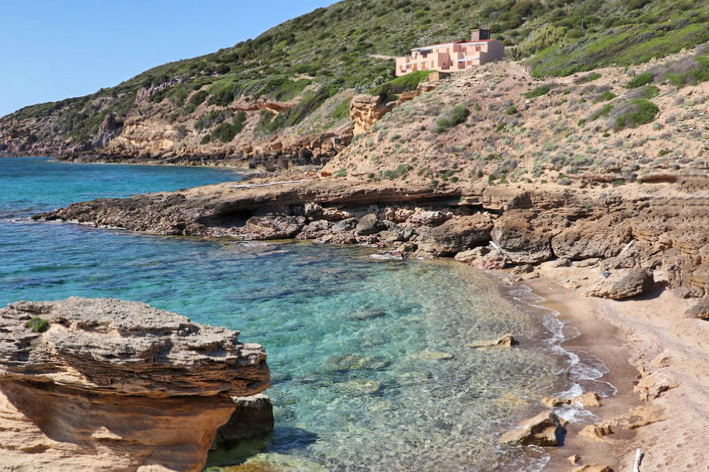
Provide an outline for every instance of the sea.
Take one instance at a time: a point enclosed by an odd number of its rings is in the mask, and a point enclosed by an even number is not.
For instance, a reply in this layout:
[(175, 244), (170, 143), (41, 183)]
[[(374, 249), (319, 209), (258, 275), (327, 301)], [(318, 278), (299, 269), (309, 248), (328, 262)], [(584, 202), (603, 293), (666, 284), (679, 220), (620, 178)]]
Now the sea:
[[(193, 321), (241, 331), (240, 340), (265, 346), (273, 384), (266, 392), (274, 403), (275, 429), (272, 435), (210, 453), (207, 470), (360, 471), (541, 471), (549, 458), (544, 449), (499, 446), (499, 435), (542, 410), (540, 400), (545, 396), (578, 394), (591, 390), (613, 396), (614, 389), (601, 378), (607, 371), (602, 362), (565, 350), (562, 343), (579, 333), (559, 320), (558, 314), (539, 305), (540, 299), (524, 287), (510, 286), (497, 277), (450, 260), (388, 260), (375, 249), (289, 241), (259, 242), (163, 236), (94, 228), (68, 223), (31, 221), (30, 216), (81, 201), (163, 191), (240, 180), (238, 169), (61, 163), (46, 157), (20, 158), (0, 156), (0, 305), (22, 300), (59, 300), (70, 296), (108, 297), (141, 302), (190, 317)], [(492, 340), (511, 332), (521, 343), (515, 349), (475, 349), (467, 345), (480, 340)], [(593, 414), (567, 406), (557, 412), (572, 421), (593, 422)]]

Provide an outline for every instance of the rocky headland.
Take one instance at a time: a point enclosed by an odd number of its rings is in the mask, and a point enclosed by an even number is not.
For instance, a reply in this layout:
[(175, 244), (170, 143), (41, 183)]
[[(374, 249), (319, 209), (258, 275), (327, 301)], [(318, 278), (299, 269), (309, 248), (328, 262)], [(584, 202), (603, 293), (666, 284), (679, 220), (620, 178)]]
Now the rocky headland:
[(152, 308), (145, 304), (106, 299), (71, 298), (55, 302), (18, 302), (0, 310), (0, 458), (0, 470), (27, 471), (201, 471), (219, 430), (219, 442), (246, 437), (251, 433), (261, 433), (273, 426), (269, 400), (261, 394), (270, 384), (266, 356), (260, 345), (239, 343), (238, 332), (193, 323), (186, 317)]

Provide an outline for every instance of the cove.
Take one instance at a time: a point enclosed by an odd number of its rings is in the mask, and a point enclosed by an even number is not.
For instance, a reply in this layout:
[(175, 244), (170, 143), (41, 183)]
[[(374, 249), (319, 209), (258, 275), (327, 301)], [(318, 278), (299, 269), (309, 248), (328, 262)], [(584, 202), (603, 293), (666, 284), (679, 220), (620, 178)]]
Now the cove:
[[(555, 314), (534, 308), (519, 294), (511, 294), (496, 280), (461, 264), (444, 261), (385, 261), (369, 257), (376, 253), (366, 248), (329, 246), (290, 242), (258, 243), (155, 236), (57, 223), (30, 222), (29, 215), (87, 199), (175, 189), (239, 179), (232, 170), (63, 164), (37, 158), (0, 158), (0, 304), (22, 300), (56, 300), (72, 296), (117, 298), (145, 303), (188, 316), (197, 322), (241, 330), (241, 340), (263, 344), (268, 356), (273, 386), (267, 391), (275, 404), (276, 428), (272, 438), (233, 450), (213, 452), (209, 466), (216, 469), (256, 457), (294, 470), (381, 471), (535, 470), (544, 464), (545, 456), (497, 446), (498, 435), (535, 410), (541, 397), (572, 388), (575, 380), (569, 376), (569, 355), (557, 347), (560, 340)], [(465, 345), (474, 341), (494, 338), (511, 332), (522, 341), (519, 349), (476, 350)]]

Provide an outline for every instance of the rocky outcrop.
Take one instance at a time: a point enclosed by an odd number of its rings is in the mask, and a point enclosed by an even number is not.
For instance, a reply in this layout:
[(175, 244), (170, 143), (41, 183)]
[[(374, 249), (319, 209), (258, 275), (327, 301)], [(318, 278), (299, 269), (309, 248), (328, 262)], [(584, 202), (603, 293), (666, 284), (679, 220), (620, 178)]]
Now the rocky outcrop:
[(439, 226), (426, 230), (421, 233), (417, 242), (420, 250), (439, 256), (452, 256), (477, 246), (487, 245), (490, 240), (490, 234), (493, 228), (493, 222), (489, 215), (483, 214), (477, 214), (448, 220)]
[(364, 133), (370, 129), (386, 114), (390, 112), (393, 107), (393, 103), (387, 104), (383, 104), (380, 97), (366, 94), (356, 95), (352, 100), (350, 106), (350, 116), (354, 124), (354, 135), (356, 136)]
[(563, 216), (552, 213), (545, 214), (535, 211), (514, 209), (506, 212), (496, 223), (491, 234), (493, 240), (508, 256), (515, 263), (535, 264), (552, 258), (551, 240), (555, 233), (566, 226), (567, 222)]
[[(594, 296), (621, 299), (648, 292), (652, 287), (650, 271), (661, 268), (669, 288), (679, 289), (682, 297), (695, 299), (686, 315), (705, 319), (709, 310), (701, 298), (709, 296), (709, 237), (704, 229), (709, 226), (709, 207), (706, 199), (690, 195), (656, 197), (656, 192), (647, 185), (647, 194), (638, 196), (636, 187), (624, 195), (620, 191), (580, 193), (552, 187), (541, 190), (482, 185), (420, 184), (392, 181), (374, 182), (352, 181), (301, 174), (305, 177), (289, 182), (276, 182), (267, 179), (235, 184), (223, 184), (169, 193), (136, 196), (125, 199), (104, 199), (75, 204), (53, 212), (37, 215), (35, 219), (57, 219), (102, 227), (122, 228), (163, 234), (258, 239), (286, 238), (315, 239), (320, 242), (387, 247), (397, 243), (399, 254), (450, 256), (484, 269), (500, 269), (515, 264), (526, 274), (534, 271), (533, 265), (552, 260), (556, 267), (593, 267), (598, 276), (576, 283)], [(606, 269), (610, 275), (606, 278), (600, 276)]]
[(560, 436), (564, 431), (564, 427), (566, 422), (551, 411), (545, 411), (534, 417), (521, 423), (516, 429), (506, 433), (500, 438), (499, 442), (503, 444), (519, 446), (533, 445), (540, 446), (558, 446), (560, 442)]
[(105, 299), (70, 298), (59, 302), (17, 302), (0, 311), (0, 453), (2, 465), (16, 470), (73, 471), (152, 470), (200, 471), (218, 428), (230, 421), (237, 404), (230, 398), (257, 394), (269, 387), (269, 374), (264, 351), (259, 345), (238, 343), (238, 332), (192, 323), (188, 318), (152, 308), (144, 304)]
[(638, 269), (620, 270), (610, 272), (607, 277), (603, 277), (594, 285), (589, 289), (588, 294), (592, 296), (618, 300), (627, 298), (649, 292), (654, 287), (654, 280), (652, 272), (646, 269)]

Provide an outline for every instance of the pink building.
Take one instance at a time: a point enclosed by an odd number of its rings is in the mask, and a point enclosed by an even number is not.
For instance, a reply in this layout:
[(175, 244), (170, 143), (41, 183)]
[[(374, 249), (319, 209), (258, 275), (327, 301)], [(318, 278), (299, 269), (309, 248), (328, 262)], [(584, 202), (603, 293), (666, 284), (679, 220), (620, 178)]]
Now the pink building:
[(500, 40), (490, 39), (490, 34), (488, 30), (473, 30), (470, 41), (456, 41), (413, 49), (410, 55), (396, 58), (396, 76), (401, 76), (416, 71), (434, 70), (444, 72), (455, 72), (462, 71), (474, 66), (479, 66), (490, 62), (502, 60), (504, 56), (504, 45)]

